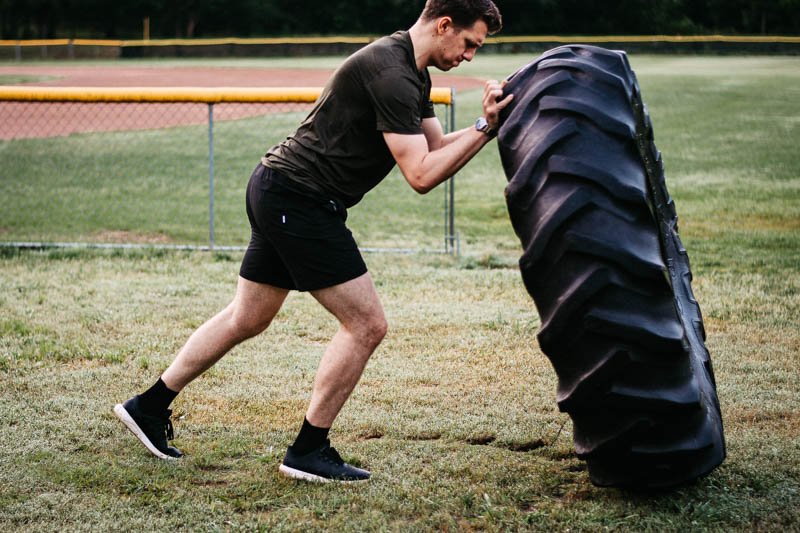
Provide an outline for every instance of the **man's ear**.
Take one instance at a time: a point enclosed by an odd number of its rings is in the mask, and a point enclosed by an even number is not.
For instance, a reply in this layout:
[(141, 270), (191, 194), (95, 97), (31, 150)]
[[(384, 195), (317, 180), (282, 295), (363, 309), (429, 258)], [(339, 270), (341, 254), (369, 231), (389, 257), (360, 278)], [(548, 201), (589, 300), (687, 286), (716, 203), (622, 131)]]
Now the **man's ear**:
[(447, 16), (443, 16), (438, 19), (436, 27), (438, 35), (444, 35), (448, 30), (453, 28), (453, 21), (451, 17)]

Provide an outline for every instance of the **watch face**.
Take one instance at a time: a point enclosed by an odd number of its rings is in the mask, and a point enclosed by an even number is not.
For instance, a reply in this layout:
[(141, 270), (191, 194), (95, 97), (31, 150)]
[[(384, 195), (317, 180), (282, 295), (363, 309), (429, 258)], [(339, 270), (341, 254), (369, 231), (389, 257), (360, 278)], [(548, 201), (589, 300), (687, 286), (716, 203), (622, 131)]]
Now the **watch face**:
[(475, 127), (478, 131), (484, 131), (488, 130), (488, 124), (487, 120), (483, 117), (479, 117), (476, 122)]

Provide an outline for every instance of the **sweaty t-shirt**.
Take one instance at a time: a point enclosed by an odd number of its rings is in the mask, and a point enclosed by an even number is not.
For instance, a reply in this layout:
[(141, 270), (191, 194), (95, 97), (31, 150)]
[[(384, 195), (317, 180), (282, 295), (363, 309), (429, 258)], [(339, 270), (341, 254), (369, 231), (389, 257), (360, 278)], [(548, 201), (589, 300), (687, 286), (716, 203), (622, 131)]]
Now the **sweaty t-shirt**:
[(406, 134), (422, 134), (422, 119), (436, 116), (430, 99), (431, 81), (427, 69), (421, 72), (417, 69), (412, 42), (407, 32), (399, 32), (373, 42), (349, 57), (337, 70), (324, 89), (313, 109), (294, 134), (268, 151), (262, 162), (304, 187), (336, 198), (348, 207), (354, 205), (389, 173), (396, 163), (383, 139), (383, 132)]

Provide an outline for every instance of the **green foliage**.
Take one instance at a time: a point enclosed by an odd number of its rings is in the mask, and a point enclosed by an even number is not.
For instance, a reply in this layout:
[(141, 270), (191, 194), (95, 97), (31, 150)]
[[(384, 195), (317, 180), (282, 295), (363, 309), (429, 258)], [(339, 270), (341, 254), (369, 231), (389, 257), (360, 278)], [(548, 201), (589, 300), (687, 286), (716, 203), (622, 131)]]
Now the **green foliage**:
[[(141, 38), (142, 20), (149, 16), (152, 37), (178, 37), (359, 34), (384, 34), (409, 27), (421, 11), (424, 0), (365, 0), (357, 2), (346, 0), (308, 0), (301, 2), (286, 0), (124, 0), (113, 2), (97, 0), (1, 0), (0, 5), (0, 27), (2, 38), (73, 37)], [(504, 34), (636, 34), (729, 32), (751, 34), (797, 34), (800, 30), (800, 0), (626, 0), (599, 2), (592, 0), (496, 0), (505, 20)]]

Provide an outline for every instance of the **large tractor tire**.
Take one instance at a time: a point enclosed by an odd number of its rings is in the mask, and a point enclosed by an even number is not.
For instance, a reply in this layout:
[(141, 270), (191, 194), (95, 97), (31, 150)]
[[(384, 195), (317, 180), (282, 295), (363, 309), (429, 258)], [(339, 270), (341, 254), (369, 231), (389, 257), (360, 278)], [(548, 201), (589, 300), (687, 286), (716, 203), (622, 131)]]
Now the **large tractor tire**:
[(524, 249), (519, 265), (524, 282), (542, 318), (537, 340), (558, 375), (557, 404), (572, 417), (576, 453), (586, 461), (591, 481), (596, 485), (635, 488), (663, 488), (684, 484), (709, 473), (726, 457), (721, 414), (699, 306), (693, 295), (688, 255), (679, 238), (675, 206), (666, 189), (661, 155), (654, 145), (651, 122), (625, 53), (590, 46), (570, 45), (551, 50), (510, 77), (505, 92), (515, 96), (503, 113), (497, 141), (508, 182), (506, 197), (511, 221)]

